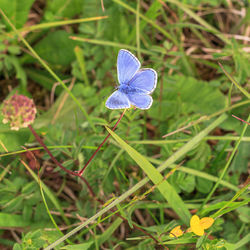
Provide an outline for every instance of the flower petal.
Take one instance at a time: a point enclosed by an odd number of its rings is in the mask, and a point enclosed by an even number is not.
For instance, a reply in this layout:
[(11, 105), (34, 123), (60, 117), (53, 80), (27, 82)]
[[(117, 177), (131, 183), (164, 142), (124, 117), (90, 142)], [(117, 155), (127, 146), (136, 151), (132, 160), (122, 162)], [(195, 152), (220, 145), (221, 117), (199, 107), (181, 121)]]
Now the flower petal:
[(205, 217), (200, 220), (201, 226), (204, 228), (202, 229), (207, 229), (211, 227), (214, 222), (214, 219), (209, 217)]
[(182, 236), (183, 234), (183, 232), (180, 227), (182, 226), (178, 226), (174, 228), (169, 232), (171, 233), (169, 233), (171, 238), (178, 237)]
[(202, 236), (204, 234), (204, 230), (200, 222), (200, 218), (196, 215), (192, 216), (192, 217), (190, 221), (190, 225), (192, 232), (199, 236)]

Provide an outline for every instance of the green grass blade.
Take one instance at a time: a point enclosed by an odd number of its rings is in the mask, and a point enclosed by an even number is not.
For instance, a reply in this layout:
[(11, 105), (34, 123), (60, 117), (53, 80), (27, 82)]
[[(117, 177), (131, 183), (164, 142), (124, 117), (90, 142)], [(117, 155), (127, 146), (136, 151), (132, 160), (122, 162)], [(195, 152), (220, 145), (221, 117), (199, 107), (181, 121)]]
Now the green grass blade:
[[(63, 26), (65, 25), (69, 25), (86, 22), (97, 21), (103, 19), (108, 18), (108, 16), (98, 16), (96, 17), (84, 18), (68, 20), (64, 20), (60, 21), (37, 24), (30, 26), (26, 26), (20, 29), (18, 29), (18, 32), (29, 32), (42, 29), (46, 29), (50, 28)], [(7, 32), (0, 35), (1, 38), (8, 36), (6, 37), (12, 37), (14, 32)]]
[[(173, 140), (166, 139), (168, 140), (151, 140), (133, 141), (129, 141), (129, 143), (134, 144), (145, 144), (158, 145), (173, 144), (187, 142), (191, 140), (192, 139), (171, 139)], [(240, 138), (237, 136), (205, 136), (203, 140), (205, 141), (210, 140), (227, 141), (227, 140), (232, 141), (236, 141)], [(250, 142), (250, 137), (246, 136), (247, 137), (242, 137), (241, 141), (243, 141)]]
[[(12, 152), (11, 152), (0, 154), (0, 158), (1, 157), (12, 155), (24, 153), (28, 151), (44, 150), (44, 148), (42, 147), (33, 147), (35, 148), (30, 148), (27, 150), (20, 150)], [(50, 149), (64, 149), (73, 148), (73, 146), (71, 145), (59, 145), (57, 146), (46, 146)], [(88, 149), (96, 150), (98, 148), (94, 146), (81, 146), (81, 148)]]
[[(93, 44), (106, 46), (110, 46), (118, 48), (122, 48), (131, 50), (139, 52), (137, 47), (125, 44), (123, 44), (115, 42), (108, 41), (102, 40), (91, 39), (87, 38), (72, 36), (68, 37), (76, 41), (85, 42)], [(156, 51), (154, 52), (143, 49), (140, 49), (141, 52), (145, 54), (152, 55), (157, 55), (157, 53), (161, 53), (160, 51)]]
[(223, 213), (221, 213), (224, 209), (228, 208), (231, 204), (232, 203), (237, 199), (241, 196), (240, 195), (244, 193), (248, 188), (250, 184), (247, 185), (238, 191), (230, 201), (229, 201), (223, 206), (215, 213), (211, 216), (214, 218), (221, 215)]
[(21, 161), (22, 163), (26, 168), (33, 178), (42, 188), (50, 200), (54, 205), (60, 213), (62, 217), (68, 226), (70, 223), (68, 219), (64, 214), (63, 210), (60, 205), (57, 199), (54, 195), (54, 194), (42, 181), (38, 179), (37, 175), (31, 170), (25, 162)]
[(189, 212), (181, 198), (177, 193), (174, 188), (170, 185), (150, 162), (138, 152), (130, 146), (117, 135), (113, 131), (106, 127), (106, 128), (111, 135), (121, 146), (130, 156), (141, 168), (147, 175), (150, 180), (155, 184), (163, 196), (177, 214), (186, 225), (188, 225), (191, 216)]
[(227, 72), (221, 63), (218, 63), (221, 68), (230, 81), (244, 94), (248, 99), (250, 99), (250, 95), (245, 89), (241, 87), (239, 83)]
[(137, 0), (137, 4), (136, 17), (136, 39), (137, 49), (138, 55), (138, 59), (141, 60), (140, 42), (140, 17), (139, 15), (140, 11), (139, 13), (140, 9), (140, 0)]
[(86, 70), (85, 62), (84, 57), (83, 49), (82, 49), (78, 46), (76, 46), (74, 50), (79, 66), (85, 83), (88, 87), (89, 86), (89, 82)]

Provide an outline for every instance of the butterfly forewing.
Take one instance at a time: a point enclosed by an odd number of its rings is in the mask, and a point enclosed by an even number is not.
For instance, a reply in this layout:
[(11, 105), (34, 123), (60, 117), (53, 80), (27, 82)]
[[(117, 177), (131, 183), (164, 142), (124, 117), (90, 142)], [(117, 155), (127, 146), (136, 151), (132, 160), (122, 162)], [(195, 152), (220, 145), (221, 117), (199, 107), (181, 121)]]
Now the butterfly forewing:
[(117, 60), (117, 64), (118, 80), (120, 84), (127, 84), (133, 77), (139, 69), (141, 65), (138, 59), (130, 52), (126, 50), (122, 49), (119, 52)]

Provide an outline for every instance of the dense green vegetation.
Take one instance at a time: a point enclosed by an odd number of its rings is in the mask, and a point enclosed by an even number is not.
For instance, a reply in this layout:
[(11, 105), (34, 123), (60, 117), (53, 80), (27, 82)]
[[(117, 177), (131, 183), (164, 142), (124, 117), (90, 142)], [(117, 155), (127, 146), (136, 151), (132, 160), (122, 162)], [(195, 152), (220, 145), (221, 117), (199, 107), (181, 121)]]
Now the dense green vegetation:
[[(109, 0), (0, 0), (0, 121), (4, 120), (4, 101), (17, 93), (33, 99), (38, 112), (32, 127), (12, 131), (9, 124), (0, 123), (0, 249), (9, 249), (89, 249), (248, 249), (249, 237), (248, 178), (250, 129), (249, 125), (249, 29), (250, 11), (248, 1), (218, 0), (154, 0)], [(110, 131), (124, 110), (110, 110), (105, 107), (105, 101), (118, 84), (116, 66), (117, 54), (120, 49), (127, 49), (137, 56), (144, 68), (153, 68), (158, 74), (157, 87), (153, 94), (153, 104), (149, 110), (132, 109), (127, 110), (114, 132)], [(192, 215), (214, 218), (214, 224), (201, 236), (188, 230)], [(76, 171), (81, 170), (108, 133), (112, 134), (83, 173), (83, 177), (79, 178)], [(184, 235), (171, 235), (170, 231), (180, 224)], [(40, 137), (55, 158), (51, 159), (45, 147), (36, 135)], [(60, 164), (71, 173), (60, 168)], [(231, 115), (241, 118), (242, 122)]]

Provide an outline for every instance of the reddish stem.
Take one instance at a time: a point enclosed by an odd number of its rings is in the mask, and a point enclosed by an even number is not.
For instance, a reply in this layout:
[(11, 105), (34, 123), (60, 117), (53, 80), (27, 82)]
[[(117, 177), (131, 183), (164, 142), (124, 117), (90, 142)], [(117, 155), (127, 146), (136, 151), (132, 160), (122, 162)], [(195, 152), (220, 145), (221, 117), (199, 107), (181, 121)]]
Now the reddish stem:
[[(107, 140), (110, 136), (110, 134), (108, 134), (103, 141), (96, 150), (87, 162), (82, 169), (82, 170), (79, 171), (78, 174), (80, 176), (82, 175), (84, 171), (95, 156), (99, 150), (100, 150), (103, 145)], [(126, 109), (124, 109), (124, 110), (120, 117), (112, 129), (112, 131), (114, 131), (120, 122), (126, 111)]]
[(31, 125), (28, 125), (29, 128), (36, 139), (48, 154), (51, 158), (53, 162), (63, 170), (68, 173), (75, 176), (78, 176), (78, 174), (65, 168), (65, 167), (61, 165), (61, 163), (57, 161), (57, 160), (52, 154), (45, 144), (44, 143), (42, 139), (40, 138)]
[(234, 115), (232, 115), (232, 116), (240, 121), (245, 123), (249, 125), (250, 125), (250, 123)]
[[(68, 173), (72, 175), (80, 177), (80, 178), (86, 185), (88, 189), (91, 196), (101, 204), (103, 205), (104, 203), (101, 199), (97, 198), (97, 197), (94, 192), (87, 180), (82, 176), (80, 176), (80, 173), (76, 173), (67, 169), (64, 167), (63, 167), (61, 163), (57, 161), (57, 160), (52, 154), (45, 144), (44, 143), (42, 139), (40, 138), (31, 125), (28, 125), (29, 128), (32, 133), (36, 139), (48, 154), (51, 158), (53, 162), (63, 170)], [(159, 244), (159, 241), (153, 236), (149, 233), (142, 229), (132, 222), (133, 226), (138, 230), (147, 235), (152, 239), (153, 239), (155, 243)], [(93, 158), (98, 151), (108, 138), (111, 135), (109, 134), (104, 140), (97, 150), (92, 156), (90, 159), (94, 159)], [(119, 119), (113, 128), (112, 131), (114, 131), (117, 126), (124, 115), (126, 110), (124, 110)], [(127, 219), (120, 215), (118, 213), (117, 216), (124, 220), (124, 221), (128, 223)], [(88, 163), (91, 161), (89, 160), (87, 163)], [(114, 211), (112, 208), (111, 211)], [(86, 163), (85, 167), (87, 165)]]
[(81, 180), (85, 183), (89, 190), (92, 196), (94, 196), (94, 193), (91, 187), (87, 181), (84, 177), (78, 175), (78, 173), (76, 173), (67, 169), (59, 162), (57, 160), (52, 154), (45, 144), (44, 143), (42, 139), (40, 138), (31, 125), (28, 125), (29, 128), (32, 133), (36, 139), (48, 154), (54, 163), (58, 166), (63, 170), (68, 173), (72, 175), (80, 177)]

